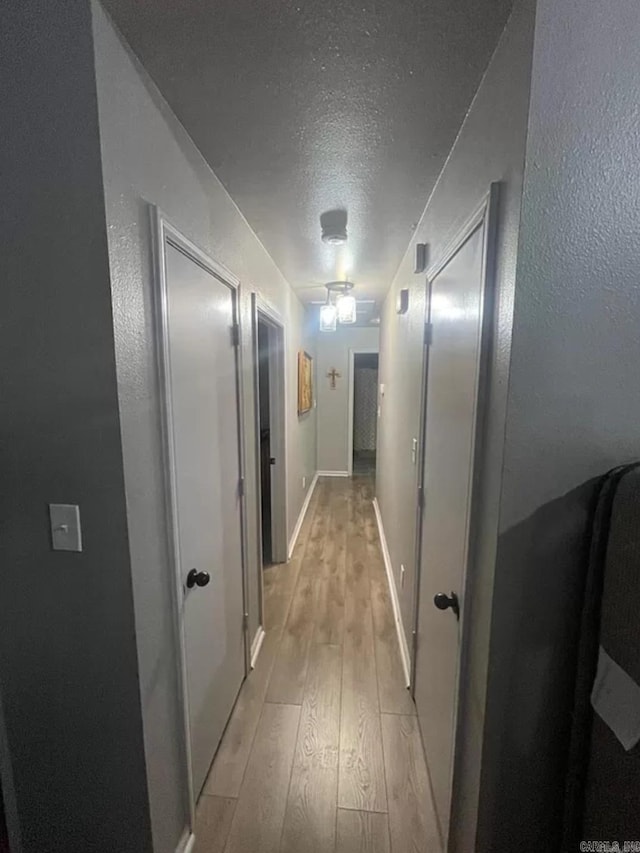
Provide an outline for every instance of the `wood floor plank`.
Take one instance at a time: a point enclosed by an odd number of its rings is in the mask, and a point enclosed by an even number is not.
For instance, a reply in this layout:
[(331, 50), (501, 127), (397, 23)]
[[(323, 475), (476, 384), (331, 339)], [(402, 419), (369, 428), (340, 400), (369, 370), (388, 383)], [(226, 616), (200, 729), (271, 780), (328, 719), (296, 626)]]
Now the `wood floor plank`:
[(255, 668), (244, 682), (203, 790), (204, 794), (226, 797), (234, 797), (238, 796), (257, 727), (280, 639), (280, 630), (269, 630), (266, 634)]
[(355, 649), (348, 641), (345, 633), (343, 673), (339, 781), (338, 805), (343, 808), (385, 812), (387, 807), (374, 655), (372, 636), (362, 649)]
[(329, 505), (326, 511), (327, 519), (327, 529), (324, 547), (322, 553), (322, 567), (321, 571), (323, 577), (331, 577), (343, 573), (346, 556), (346, 547), (347, 527), (349, 519), (347, 512), (348, 501), (347, 497), (350, 486), (349, 480), (340, 478), (334, 480), (331, 488)]
[(317, 485), (318, 495), (314, 513), (307, 538), (304, 558), (301, 568), (301, 575), (316, 578), (322, 574), (322, 568), (325, 552), (330, 519), (331, 491), (331, 478), (320, 478)]
[(338, 479), (334, 481), (329, 509), (329, 522), (325, 540), (325, 545), (320, 555), (321, 565), (318, 583), (318, 597), (316, 613), (316, 627), (314, 643), (342, 644), (344, 621), (345, 572), (347, 549), (347, 534), (348, 516), (346, 511), (347, 503), (345, 484), (350, 481)]
[(319, 481), (315, 487), (307, 508), (293, 552), (291, 556), (291, 560), (300, 560), (304, 555), (309, 539), (313, 523), (317, 513), (317, 509), (322, 496), (322, 488)]
[(265, 703), (247, 767), (229, 836), (225, 853), (278, 853), (280, 843), (300, 714), (299, 706)]
[(345, 580), (343, 575), (336, 575), (331, 577), (320, 578), (317, 583), (317, 600), (315, 616), (315, 628), (314, 643), (341, 645), (343, 640), (344, 626)]
[(364, 541), (357, 511), (350, 519), (345, 588), (345, 627), (343, 645), (343, 672), (338, 805), (342, 808), (385, 812), (387, 808), (381, 737), (378, 692), (369, 581), (366, 571)]
[(306, 682), (280, 853), (334, 853), (340, 728), (340, 709), (342, 662), (342, 648), (335, 645), (313, 645), (310, 652), (308, 674)]
[(307, 561), (307, 549), (310, 539), (318, 501), (318, 489), (315, 489), (309, 505), (291, 558), (287, 563), (274, 565), (265, 569), (263, 576), (264, 602), (264, 614), (265, 628), (283, 627), (286, 621), (292, 597), (299, 578), (302, 565)]
[(400, 653), (396, 625), (386, 578), (382, 579), (371, 578), (370, 583), (375, 642), (375, 649), (380, 709), (381, 713), (391, 713), (412, 715), (416, 713), (415, 705), (407, 688)]
[(382, 729), (389, 808), (389, 824), (391, 843), (391, 853), (433, 853), (440, 850), (441, 846), (428, 781), (427, 771), (416, 716), (382, 715)]
[(237, 799), (203, 795), (200, 799), (197, 807), (195, 832), (196, 840), (193, 853), (223, 853), (229, 834), (236, 805)]
[(314, 630), (314, 619), (317, 585), (315, 578), (301, 576), (296, 587), (286, 623), (283, 630), (277, 658), (271, 676), (266, 696), (266, 701), (300, 705), (302, 701), (307, 671), (308, 653)]
[(272, 566), (264, 571), (264, 615), (265, 629), (282, 628), (286, 621), (292, 596), (298, 579), (303, 551), (297, 559), (292, 559), (289, 563)]
[(390, 853), (388, 822), (387, 814), (339, 809), (337, 819), (336, 853)]

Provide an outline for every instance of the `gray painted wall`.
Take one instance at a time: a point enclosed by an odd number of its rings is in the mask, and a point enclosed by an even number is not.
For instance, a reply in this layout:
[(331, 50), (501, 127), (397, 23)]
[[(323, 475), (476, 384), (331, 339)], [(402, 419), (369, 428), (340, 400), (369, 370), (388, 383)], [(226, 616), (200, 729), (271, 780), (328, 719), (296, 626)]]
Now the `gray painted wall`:
[[(379, 342), (379, 329), (375, 327), (358, 327), (338, 326), (335, 333), (318, 333), (317, 342), (316, 380), (317, 418), (317, 470), (322, 471), (337, 471), (346, 472), (348, 468), (348, 416), (349, 398), (352, 391), (349, 387), (349, 349), (372, 349), (377, 351)], [(336, 389), (331, 389), (327, 374), (334, 366), (342, 377), (336, 380)]]
[[(0, 75), (6, 83), (2, 90), (0, 147), (2, 215), (0, 258), (3, 304), (0, 325), (0, 358), (3, 365), (0, 416), (1, 479), (0, 500), (0, 683), (7, 755), (0, 763), (5, 786), (13, 781), (15, 797), (7, 797), (10, 812), (17, 805), (22, 843), (14, 846), (15, 853), (71, 853), (77, 851), (140, 853), (151, 850), (121, 445), (90, 11), (87, 3), (51, 5), (22, 0), (2, 4)], [(50, 501), (80, 504), (84, 552), (52, 552), (46, 507)]]
[(306, 314), (299, 300), (133, 56), (128, 52), (100, 6), (94, 3), (96, 69), (112, 285), (118, 385), (131, 556), (139, 650), (142, 703), (155, 853), (173, 853), (186, 822), (185, 804), (180, 789), (179, 722), (171, 602), (171, 574), (165, 530), (159, 398), (156, 380), (152, 300), (152, 258), (149, 204), (158, 205), (177, 228), (241, 280), (242, 357), (244, 361), (245, 447), (248, 478), (249, 588), (250, 636), (254, 635), (259, 623), (256, 476), (251, 329), (250, 292), (257, 289), (281, 316), (286, 326), (287, 367), (287, 396), (288, 534), (292, 531), (304, 499), (303, 474), (309, 485), (315, 471), (315, 413), (297, 418), (297, 349), (313, 350), (313, 340), (305, 328)]
[(517, 278), (499, 546), (496, 571), (496, 606), (491, 645), (490, 703), (487, 709), (487, 740), (483, 778), (483, 810), (478, 851), (556, 849), (565, 760), (576, 613), (584, 570), (585, 528), (593, 492), (593, 480), (611, 467), (640, 457), (638, 366), (640, 362), (640, 241), (638, 237), (640, 182), (640, 125), (638, 118), (640, 15), (636, 0), (604, 4), (591, 0), (538, 0), (531, 103)]
[[(415, 518), (417, 471), (411, 456), (411, 440), (419, 434), (426, 277), (413, 275), (415, 242), (428, 242), (432, 261), (436, 261), (456, 233), (481, 202), (492, 182), (500, 182), (496, 283), (497, 301), (496, 344), (491, 366), (485, 454), (485, 478), (474, 584), (474, 605), (469, 626), (471, 657), (467, 664), (467, 692), (461, 710), (464, 748), (456, 771), (462, 783), (452, 834), (454, 850), (473, 850), (478, 793), (493, 582), (498, 521), (506, 399), (525, 144), (534, 17), (533, 0), (517, 3), (385, 302), (382, 318), (380, 353), (380, 380), (385, 386), (380, 423), (376, 491), (388, 543), (407, 638), (412, 630), (415, 577)], [(396, 315), (396, 296), (401, 287), (410, 287), (410, 308), (406, 315)], [(400, 563), (407, 568), (404, 589), (400, 585)]]

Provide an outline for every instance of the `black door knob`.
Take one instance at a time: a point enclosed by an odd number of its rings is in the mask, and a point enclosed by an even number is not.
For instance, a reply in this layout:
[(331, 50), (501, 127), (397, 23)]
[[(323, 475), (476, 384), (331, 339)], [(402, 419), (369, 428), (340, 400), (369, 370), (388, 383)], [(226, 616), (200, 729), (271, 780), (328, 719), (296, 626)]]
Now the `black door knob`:
[(210, 581), (210, 576), (208, 572), (196, 570), (195, 568), (190, 570), (187, 576), (186, 583), (187, 588), (191, 589), (195, 586), (202, 587), (206, 586)]
[(440, 610), (452, 609), (457, 618), (459, 618), (459, 603), (458, 598), (455, 592), (451, 592), (451, 596), (447, 596), (445, 593), (439, 592), (434, 597), (434, 605)]

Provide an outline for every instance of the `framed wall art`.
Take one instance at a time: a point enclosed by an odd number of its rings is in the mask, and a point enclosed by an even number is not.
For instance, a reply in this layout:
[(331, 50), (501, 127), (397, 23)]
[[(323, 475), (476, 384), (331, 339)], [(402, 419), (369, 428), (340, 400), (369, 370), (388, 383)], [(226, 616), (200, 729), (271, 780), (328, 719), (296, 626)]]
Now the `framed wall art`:
[(310, 411), (313, 405), (313, 359), (306, 351), (299, 351), (298, 356), (298, 416), (302, 415)]

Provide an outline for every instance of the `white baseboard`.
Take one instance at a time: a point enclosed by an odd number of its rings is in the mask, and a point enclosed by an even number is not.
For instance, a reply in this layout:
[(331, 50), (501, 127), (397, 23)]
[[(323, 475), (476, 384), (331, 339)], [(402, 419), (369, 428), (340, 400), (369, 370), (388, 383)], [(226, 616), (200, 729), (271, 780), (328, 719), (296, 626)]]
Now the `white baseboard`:
[(194, 848), (195, 844), (195, 835), (187, 829), (183, 835), (176, 849), (176, 853), (193, 853)]
[(319, 474), (317, 471), (313, 478), (302, 506), (293, 532), (288, 545), (288, 558), (290, 559), (292, 555), (310, 502), (318, 480)]
[(263, 641), (265, 637), (265, 632), (263, 627), (259, 626), (251, 645), (251, 656), (250, 663), (251, 669), (254, 669), (260, 652)]
[(375, 497), (373, 503), (383, 555), (387, 576), (397, 632), (406, 685), (408, 688), (410, 685), (410, 655), (403, 623), (398, 596), (397, 589), (390, 556), (378, 503)]
[(348, 471), (318, 471), (316, 476), (323, 477), (349, 477), (350, 475)]

